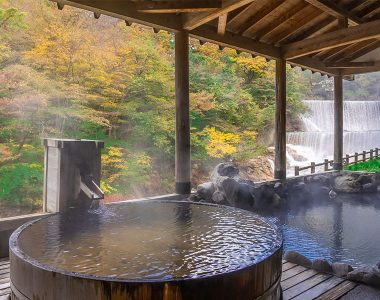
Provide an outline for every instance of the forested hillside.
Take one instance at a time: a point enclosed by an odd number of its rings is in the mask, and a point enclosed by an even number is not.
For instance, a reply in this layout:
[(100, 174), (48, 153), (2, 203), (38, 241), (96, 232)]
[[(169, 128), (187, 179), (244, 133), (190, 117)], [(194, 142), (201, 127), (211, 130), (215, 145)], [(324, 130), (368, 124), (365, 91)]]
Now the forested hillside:
[[(103, 167), (102, 187), (111, 198), (127, 198), (172, 192), (174, 183), (174, 43), (172, 34), (162, 31), (155, 34), (152, 29), (136, 25), (127, 26), (123, 21), (103, 16), (98, 20), (94, 19), (92, 13), (68, 7), (59, 12), (54, 3), (43, 0), (0, 0), (0, 208), (6, 206), (23, 205), (31, 209), (41, 206), (43, 173), (43, 149), (40, 138), (45, 137), (98, 139), (105, 140), (106, 146), (102, 159)], [(207, 173), (219, 160), (230, 159), (243, 161), (264, 153), (271, 143), (274, 114), (274, 63), (229, 49), (220, 50), (217, 46), (210, 44), (201, 45), (192, 39), (190, 53), (191, 115), (191, 136), (194, 173)], [(288, 115), (291, 125), (305, 109), (300, 98), (310, 95), (313, 79), (306, 76), (297, 68), (288, 69)]]

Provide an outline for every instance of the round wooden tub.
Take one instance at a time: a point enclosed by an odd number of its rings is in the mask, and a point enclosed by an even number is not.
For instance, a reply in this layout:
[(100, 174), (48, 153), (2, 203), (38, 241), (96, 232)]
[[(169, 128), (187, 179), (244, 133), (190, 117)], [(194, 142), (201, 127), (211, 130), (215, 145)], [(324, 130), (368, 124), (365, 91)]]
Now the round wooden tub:
[(221, 206), (175, 201), (133, 201), (109, 205), (96, 211), (82, 211), (74, 210), (68, 213), (53, 215), (24, 225), (14, 232), (10, 240), (11, 284), (13, 299), (50, 299), (54, 300), (65, 299), (132, 299), (150, 300), (155, 299), (175, 300), (250, 299), (279, 299), (282, 261), (282, 236), (275, 227), (264, 219), (244, 210)]

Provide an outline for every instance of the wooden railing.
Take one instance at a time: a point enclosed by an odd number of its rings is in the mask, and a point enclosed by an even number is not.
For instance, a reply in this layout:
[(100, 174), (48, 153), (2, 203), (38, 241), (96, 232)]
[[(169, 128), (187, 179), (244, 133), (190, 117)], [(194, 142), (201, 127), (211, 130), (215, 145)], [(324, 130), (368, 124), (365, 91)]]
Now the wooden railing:
[[(369, 151), (364, 151), (360, 153), (356, 152), (355, 154), (351, 155), (348, 154), (343, 157), (343, 165), (345, 166), (373, 159), (379, 157), (379, 148), (374, 148), (376, 149), (372, 149)], [(317, 167), (323, 166), (324, 170), (325, 171), (329, 171), (333, 170), (332, 165), (333, 167), (334, 160), (331, 160), (325, 159), (324, 162), (320, 163), (311, 162), (311, 164), (303, 167), (295, 166), (295, 176), (299, 175), (301, 171), (310, 169), (311, 173), (315, 173)]]

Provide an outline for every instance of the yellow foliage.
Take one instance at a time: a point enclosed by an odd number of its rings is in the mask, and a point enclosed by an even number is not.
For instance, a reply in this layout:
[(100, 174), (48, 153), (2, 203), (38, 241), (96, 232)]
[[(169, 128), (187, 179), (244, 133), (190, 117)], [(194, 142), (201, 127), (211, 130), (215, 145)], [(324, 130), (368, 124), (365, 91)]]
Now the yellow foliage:
[(228, 133), (216, 130), (214, 127), (204, 129), (209, 138), (209, 141), (206, 147), (207, 152), (209, 156), (217, 158), (223, 158), (232, 155), (237, 152), (237, 145), (240, 141), (240, 137), (238, 134)]

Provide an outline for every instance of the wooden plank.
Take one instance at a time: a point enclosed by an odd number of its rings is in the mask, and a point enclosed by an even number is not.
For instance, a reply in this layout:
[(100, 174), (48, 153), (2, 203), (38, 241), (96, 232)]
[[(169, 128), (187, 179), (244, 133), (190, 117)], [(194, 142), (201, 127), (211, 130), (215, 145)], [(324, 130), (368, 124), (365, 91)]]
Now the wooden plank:
[(10, 272), (10, 268), (8, 266), (8, 268), (1, 270), (0, 271), (0, 275), (6, 274)]
[[(283, 292), (283, 296), (284, 300), (289, 299), (291, 299), (312, 288), (322, 282), (332, 277), (330, 276), (332, 275), (322, 274), (318, 274), (290, 288)], [(304, 300), (306, 299), (305, 297)]]
[(1, 279), (0, 280), (0, 284), (2, 284), (10, 282), (10, 278), (8, 276), (7, 278)]
[(217, 18), (222, 15), (239, 8), (253, 1), (254, 0), (228, 0), (223, 3), (223, 7), (219, 9), (216, 9), (210, 12), (200, 13), (191, 13), (183, 15), (183, 29), (188, 30), (192, 30), (212, 20)]
[(281, 285), (284, 291), (308, 279), (317, 274), (319, 273), (314, 270), (310, 269), (309, 269), (294, 276), (288, 279), (281, 282)]
[(259, 40), (266, 35), (269, 34), (277, 28), (286, 22), (292, 22), (297, 18), (300, 13), (306, 6), (305, 2), (300, 2), (289, 10), (286, 11), (280, 15), (280, 16), (273, 20), (266, 26), (260, 30), (254, 32), (255, 40)]
[(0, 274), (0, 279), (10, 278), (8, 277), (10, 277), (10, 273), (6, 273), (4, 274)]
[(8, 289), (0, 290), (0, 296), (9, 295), (11, 293), (11, 289), (9, 287)]
[(338, 59), (335, 59), (335, 62), (348, 61), (352, 61), (363, 56), (372, 51), (380, 47), (380, 41), (376, 40), (368, 40), (370, 41), (360, 43), (361, 47), (357, 49), (353, 50), (345, 56)]
[(307, 55), (312, 53), (358, 42), (371, 39), (380, 37), (380, 33), (379, 29), (380, 25), (380, 20), (360, 25), (342, 29), (315, 37), (285, 45), (282, 47), (285, 58), (290, 59), (299, 57)]
[(283, 264), (282, 267), (282, 272), (288, 271), (287, 270), (292, 268), (298, 265), (295, 264), (290, 262), (287, 262)]
[(272, 12), (280, 6), (286, 1), (284, 0), (270, 0), (265, 3), (266, 5), (262, 7), (262, 9), (256, 14), (250, 18), (245, 23), (240, 26), (239, 30), (239, 34), (243, 35), (264, 18), (270, 13)]
[(10, 294), (6, 295), (0, 296), (0, 300), (10, 300), (11, 298), (10, 299)]
[(341, 17), (347, 18), (353, 21), (357, 24), (359, 24), (363, 23), (363, 20), (357, 16), (331, 0), (304, 0), (306, 1), (312, 5), (329, 14), (337, 18), (343, 18)]
[(306, 267), (300, 266), (299, 265), (286, 271), (282, 273), (281, 280), (281, 281), (285, 281), (285, 280), (294, 276), (308, 269), (304, 268)]
[(7, 283), (0, 284), (0, 291), (5, 289), (10, 288), (10, 283), (9, 282)]
[(334, 287), (344, 281), (344, 279), (337, 277), (332, 277), (328, 279), (311, 288), (295, 297), (294, 300), (314, 299), (320, 296), (321, 295)]
[(10, 265), (9, 262), (8, 264), (0, 265), (0, 270), (9, 269)]
[(358, 284), (354, 282), (348, 281), (347, 280), (343, 282), (336, 286), (332, 289), (326, 292), (317, 298), (316, 300), (333, 300), (338, 299), (356, 287)]

